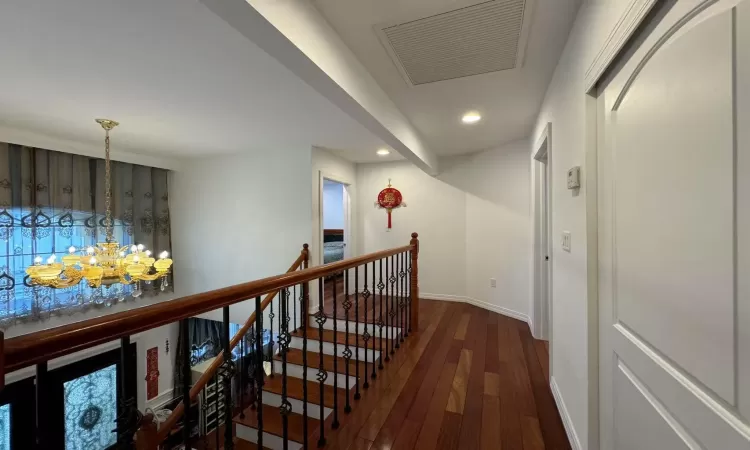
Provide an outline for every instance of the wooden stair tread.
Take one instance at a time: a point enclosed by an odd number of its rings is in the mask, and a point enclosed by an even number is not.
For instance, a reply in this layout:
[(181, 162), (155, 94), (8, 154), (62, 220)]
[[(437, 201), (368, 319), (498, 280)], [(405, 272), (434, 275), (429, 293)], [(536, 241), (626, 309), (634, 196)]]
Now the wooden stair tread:
[[(337, 360), (337, 373), (346, 375), (346, 360), (342, 357), (335, 357), (332, 355), (323, 354), (323, 361), (324, 369), (329, 372), (334, 372), (334, 360)], [(287, 363), (303, 366), (303, 353), (301, 349), (290, 349), (287, 354)], [(315, 369), (319, 366), (320, 354), (309, 349), (307, 352), (307, 366)], [(349, 376), (355, 376), (357, 362), (353, 355), (349, 363)], [(360, 370), (360, 374), (364, 374), (365, 368), (364, 360), (359, 360)], [(276, 354), (274, 357), (276, 361), (281, 362), (282, 359), (280, 354)], [(370, 364), (373, 362), (368, 360)]]
[[(279, 407), (262, 404), (263, 418), (263, 431), (283, 438), (283, 422)], [(288, 414), (288, 436), (290, 440), (302, 443), (304, 439), (303, 428), (303, 416), (295, 413)], [(236, 415), (233, 422), (257, 429), (258, 427), (258, 411), (251, 408), (246, 408), (244, 419), (240, 419), (240, 415)], [(320, 426), (318, 420), (308, 416), (308, 438), (314, 435), (314, 431)]]
[[(287, 377), (287, 396), (299, 400), (304, 400), (303, 391), (304, 384), (302, 379), (293, 377)], [(311, 381), (307, 380), (307, 402), (313, 404), (320, 405), (320, 384), (315, 380)], [(282, 394), (282, 376), (279, 374), (273, 377), (266, 377), (263, 389), (265, 391), (274, 393), (280, 395)], [(334, 387), (329, 385), (323, 385), (323, 406), (330, 408), (334, 408)], [(341, 405), (346, 393), (345, 388), (339, 386), (338, 391), (338, 400)], [(308, 404), (308, 409), (312, 406)], [(332, 376), (331, 372), (328, 376)]]
[[(362, 336), (350, 332), (348, 339), (349, 347), (356, 347), (372, 349), (375, 345), (375, 350), (379, 350), (380, 330), (377, 325), (375, 328), (377, 334), (375, 338), (372, 335), (372, 330), (368, 327), (368, 331), (371, 335), (369, 340), (365, 342)], [(310, 327), (307, 331), (307, 340), (320, 340), (332, 343), (334, 342), (334, 331), (325, 329), (321, 333), (319, 329)], [(343, 330), (336, 331), (335, 342), (344, 346), (347, 342), (347, 336)], [(298, 330), (291, 334), (296, 337), (303, 338), (302, 330)], [(314, 345), (308, 342), (308, 350), (315, 350)], [(387, 338), (384, 327), (383, 339), (384, 343)]]
[[(234, 450), (260, 450), (260, 448), (257, 444), (238, 438), (233, 438), (234, 446)], [(268, 450), (268, 447), (263, 447), (263, 450)]]

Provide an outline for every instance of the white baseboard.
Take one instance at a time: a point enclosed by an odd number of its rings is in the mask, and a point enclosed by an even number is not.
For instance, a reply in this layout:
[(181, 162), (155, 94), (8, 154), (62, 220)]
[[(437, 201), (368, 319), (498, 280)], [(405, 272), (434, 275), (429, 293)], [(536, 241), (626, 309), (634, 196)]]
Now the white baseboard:
[(159, 409), (166, 403), (171, 400), (172, 400), (173, 396), (173, 389), (171, 388), (162, 392), (152, 399), (146, 401), (146, 407), (154, 410)]
[(466, 296), (446, 295), (442, 294), (420, 293), (420, 298), (435, 300), (459, 302), (468, 303), (487, 310), (495, 312), (502, 315), (530, 323), (529, 317), (525, 314), (506, 308)]
[(568, 411), (564, 403), (555, 379), (553, 375), (550, 380), (550, 387), (567, 435), (573, 450), (581, 450), (582, 448)]

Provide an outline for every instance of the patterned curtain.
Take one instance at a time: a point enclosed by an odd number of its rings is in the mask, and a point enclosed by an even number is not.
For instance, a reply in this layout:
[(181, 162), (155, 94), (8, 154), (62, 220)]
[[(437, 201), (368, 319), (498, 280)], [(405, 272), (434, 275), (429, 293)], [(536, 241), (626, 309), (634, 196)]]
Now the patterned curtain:
[[(68, 314), (94, 307), (104, 307), (131, 299), (132, 286), (117, 285), (92, 289), (84, 282), (71, 288), (55, 289), (31, 285), (24, 271), (37, 255), (45, 259), (53, 253), (59, 256), (66, 254), (71, 246), (82, 248), (105, 240), (104, 160), (0, 142), (0, 328), (6, 328), (14, 323), (40, 320), (52, 315)], [(167, 171), (153, 168), (112, 161), (112, 212), (114, 221), (114, 238), (122, 245), (143, 244), (157, 254), (165, 249), (171, 253), (167, 181)], [(144, 294), (158, 295), (159, 289), (145, 284)]]

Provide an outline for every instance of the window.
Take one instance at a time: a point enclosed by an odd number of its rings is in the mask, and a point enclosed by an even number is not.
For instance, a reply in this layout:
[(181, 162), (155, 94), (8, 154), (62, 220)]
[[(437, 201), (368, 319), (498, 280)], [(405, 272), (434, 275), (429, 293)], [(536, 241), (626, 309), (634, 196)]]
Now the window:
[[(105, 241), (106, 231), (104, 221), (106, 209), (104, 187), (104, 160), (0, 142), (0, 329), (17, 322), (42, 319), (51, 314), (67, 314), (93, 307), (105, 307), (131, 298), (132, 287), (119, 285), (91, 289), (85, 282), (63, 290), (31, 285), (24, 271), (38, 255), (45, 259), (52, 254), (63, 257), (71, 246), (79, 249)], [(142, 244), (156, 253), (170, 249), (170, 233), (167, 178), (167, 170), (116, 162), (112, 163), (111, 202), (114, 237), (121, 245)], [(159, 294), (159, 288), (144, 284), (143, 291), (147, 294)]]

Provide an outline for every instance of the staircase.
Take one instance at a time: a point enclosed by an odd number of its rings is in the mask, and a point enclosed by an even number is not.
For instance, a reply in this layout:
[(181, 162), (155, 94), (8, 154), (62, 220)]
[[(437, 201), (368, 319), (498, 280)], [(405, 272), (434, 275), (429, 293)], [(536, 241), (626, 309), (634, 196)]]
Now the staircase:
[[(407, 335), (409, 330), (400, 326), (400, 319), (408, 316), (404, 310), (408, 300), (403, 297), (376, 295), (374, 305), (371, 297), (365, 310), (363, 299), (350, 294), (349, 314), (356, 309), (360, 315), (359, 320), (337, 318), (348, 314), (344, 307), (336, 313), (337, 320), (334, 328), (332, 305), (325, 309), (327, 320), (320, 325), (316, 321), (317, 315), (309, 315), (307, 322), (308, 328), (293, 330), (287, 351), (279, 346), (273, 354), (272, 372), (266, 376), (262, 390), (263, 444), (265, 449), (294, 450), (324, 445), (326, 441), (326, 431), (335, 429), (357, 405), (361, 389), (366, 389), (376, 381), (378, 371), (382, 369)], [(241, 448), (257, 448), (259, 415), (258, 405), (254, 402), (233, 418), (237, 439), (254, 446)], [(284, 364), (286, 368), (286, 397), (292, 409), (287, 416), (287, 429), (285, 437), (281, 405), (284, 394)], [(389, 312), (395, 310), (401, 318), (388, 317), (389, 326), (383, 317), (382, 338), (379, 321), (381, 300)], [(316, 379), (321, 366), (326, 375), (322, 384)], [(303, 414), (306, 397), (307, 417)], [(369, 319), (365, 323), (365, 311)]]
[[(284, 274), (129, 310), (4, 340), (0, 332), (0, 383), (8, 373), (36, 366), (34, 405), (38, 414), (30, 438), (35, 449), (60, 448), (62, 444), (47, 432), (52, 419), (45, 405), (48, 390), (47, 361), (117, 340), (121, 347), (117, 380), (118, 406), (116, 428), (118, 449), (154, 450), (179, 449), (303, 449), (325, 447), (356, 409), (359, 401), (413, 330), (419, 329), (418, 240), (414, 232), (410, 244), (312, 268), (308, 267), (310, 256), (307, 244)], [(181, 331), (174, 371), (181, 381), (175, 393), (179, 402), (172, 407), (172, 413), (158, 426), (153, 416), (137, 410), (138, 389), (143, 389), (136, 379), (136, 358), (132, 352), (131, 335), (179, 321)], [(192, 377), (190, 328), (187, 319), (215, 310), (223, 312), (220, 351), (195, 381)], [(233, 337), (230, 333), (230, 305), (254, 302), (256, 307)], [(211, 415), (224, 418), (208, 426)], [(222, 389), (222, 395), (207, 395), (214, 389)]]

